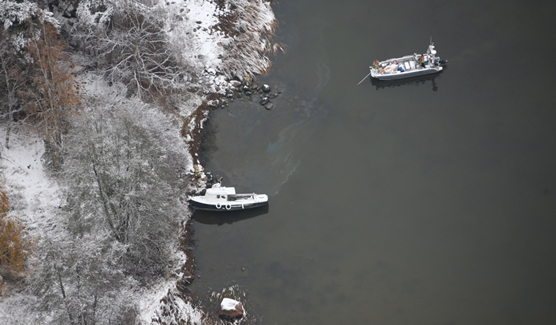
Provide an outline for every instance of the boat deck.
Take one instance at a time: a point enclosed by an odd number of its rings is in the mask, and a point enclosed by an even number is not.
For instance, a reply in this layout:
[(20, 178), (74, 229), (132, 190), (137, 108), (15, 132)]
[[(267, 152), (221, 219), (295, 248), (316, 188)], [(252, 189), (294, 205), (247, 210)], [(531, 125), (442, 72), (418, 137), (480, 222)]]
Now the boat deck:
[(441, 66), (433, 64), (426, 59), (425, 59), (423, 63), (420, 63), (417, 55), (410, 55), (399, 58), (390, 59), (380, 62), (378, 67), (371, 67), (371, 77), (384, 80), (391, 80), (423, 75), (439, 72), (443, 69)]
[(443, 70), (442, 66), (447, 62), (436, 56), (436, 51), (432, 41), (431, 42), (426, 53), (422, 54), (418, 54), (416, 53), (397, 58), (393, 58), (379, 62), (377, 59), (370, 68), (370, 74), (372, 78), (383, 80), (393, 80), (413, 77), (430, 74), (437, 73)]

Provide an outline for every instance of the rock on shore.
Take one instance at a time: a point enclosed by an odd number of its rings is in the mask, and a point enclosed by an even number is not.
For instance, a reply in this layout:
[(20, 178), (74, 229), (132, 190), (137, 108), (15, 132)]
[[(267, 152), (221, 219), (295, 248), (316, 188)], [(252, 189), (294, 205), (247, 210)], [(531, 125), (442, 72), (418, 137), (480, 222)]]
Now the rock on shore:
[(243, 318), (245, 314), (243, 306), (241, 302), (228, 298), (223, 298), (221, 303), (221, 307), (219, 313), (219, 318), (229, 321), (235, 321)]

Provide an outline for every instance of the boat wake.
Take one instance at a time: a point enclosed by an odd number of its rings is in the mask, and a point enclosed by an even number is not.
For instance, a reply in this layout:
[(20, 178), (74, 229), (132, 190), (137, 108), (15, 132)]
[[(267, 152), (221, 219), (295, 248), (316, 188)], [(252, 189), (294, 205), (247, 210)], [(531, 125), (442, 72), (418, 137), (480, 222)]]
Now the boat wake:
[[(258, 113), (241, 109), (235, 103), (230, 105), (227, 117), (211, 126), (219, 130), (212, 131), (219, 134), (218, 139), (214, 139), (212, 144), (214, 151), (206, 153), (210, 156), (210, 163), (207, 167), (216, 174), (223, 174), (226, 184), (233, 184), (240, 190), (251, 190), (272, 195), (278, 194), (282, 186), (287, 183), (300, 166), (300, 153), (304, 151), (306, 142), (311, 138), (325, 114), (326, 110), (321, 99), (321, 95), (331, 79), (331, 72), (326, 57), (323, 56), (314, 61), (313, 69), (314, 75), (314, 87), (304, 89), (291, 83), (283, 82), (279, 80), (269, 81), (270, 84), (281, 84), (282, 93), (274, 102), (277, 108), (269, 112), (258, 108), (257, 103), (249, 104), (242, 102), (241, 107), (252, 105), (259, 109)], [(211, 130), (205, 130), (205, 134), (210, 136)], [(211, 140), (204, 143), (210, 144)]]
[(320, 105), (320, 94), (330, 80), (330, 68), (322, 61), (316, 62), (318, 83), (311, 93), (310, 99), (306, 101), (302, 108), (304, 118), (297, 121), (283, 128), (279, 131), (277, 141), (269, 143), (267, 147), (266, 152), (272, 157), (270, 165), (277, 169), (282, 179), (272, 190), (271, 193), (278, 194), (280, 189), (290, 178), (296, 171), (300, 163), (299, 159), (296, 156), (296, 150), (302, 148), (304, 143), (311, 137), (315, 130), (322, 115), (319, 109)]

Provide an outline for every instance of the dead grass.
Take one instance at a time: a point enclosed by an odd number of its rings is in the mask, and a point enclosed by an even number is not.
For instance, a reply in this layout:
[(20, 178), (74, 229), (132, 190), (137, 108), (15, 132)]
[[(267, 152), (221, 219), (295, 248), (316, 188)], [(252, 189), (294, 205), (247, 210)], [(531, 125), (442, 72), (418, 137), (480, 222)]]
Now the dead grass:
[(226, 12), (219, 16), (219, 23), (212, 28), (222, 32), (234, 40), (223, 47), (225, 50), (222, 59), (222, 64), (221, 71), (230, 79), (235, 77), (243, 80), (248, 76), (252, 77), (257, 74), (267, 74), (271, 67), (271, 63), (266, 54), (273, 53), (284, 49), (281, 45), (273, 43), (273, 36), (278, 24), (271, 11), (266, 7), (270, 2), (263, 2), (244, 0), (235, 0), (228, 2), (223, 0), (219, 0), (217, 3), (222, 12)]

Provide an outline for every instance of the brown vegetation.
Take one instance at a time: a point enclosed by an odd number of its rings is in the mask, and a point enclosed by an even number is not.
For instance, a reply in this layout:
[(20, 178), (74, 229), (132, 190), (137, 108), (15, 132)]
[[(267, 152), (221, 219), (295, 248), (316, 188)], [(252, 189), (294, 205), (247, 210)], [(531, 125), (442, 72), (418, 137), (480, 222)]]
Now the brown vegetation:
[(282, 50), (281, 45), (272, 43), (272, 38), (277, 27), (277, 22), (274, 18), (270, 23), (264, 12), (260, 10), (260, 3), (243, 0), (232, 3), (221, 1), (217, 1), (217, 5), (225, 12), (218, 17), (219, 22), (212, 29), (222, 32), (234, 41), (223, 45), (225, 50), (222, 59), (222, 72), (229, 78), (238, 78), (242, 80), (253, 77), (256, 74), (267, 74), (271, 67), (270, 61), (265, 54)]
[[(0, 32), (0, 86), (5, 90), (4, 105), (7, 119), (6, 140), (6, 147), (9, 148), (9, 141), (12, 123), (16, 121), (32, 127), (44, 138), (48, 148), (46, 157), (48, 163), (55, 167), (61, 165), (58, 152), (62, 144), (62, 135), (67, 132), (70, 116), (76, 112), (81, 100), (80, 85), (73, 74), (74, 67), (67, 43), (60, 35), (57, 29), (49, 21), (29, 19), (15, 27)], [(24, 45), (18, 50), (11, 45), (15, 39), (24, 39)]]
[(42, 23), (40, 33), (40, 38), (34, 40), (28, 45), (27, 49), (32, 59), (32, 64), (25, 89), (19, 92), (20, 97), (24, 100), (24, 111), (29, 118), (48, 142), (61, 145), (61, 136), (67, 130), (68, 117), (75, 113), (80, 101), (79, 84), (73, 75), (74, 65), (70, 58), (66, 42), (59, 36), (54, 27), (47, 23)]
[[(25, 266), (25, 262), (31, 253), (31, 249), (35, 242), (34, 240), (30, 239), (24, 226), (17, 218), (8, 216), (8, 212), (10, 208), (9, 200), (4, 186), (0, 184), (0, 277), (6, 277), (17, 278), (22, 276)], [(3, 284), (0, 280), (0, 286)]]

